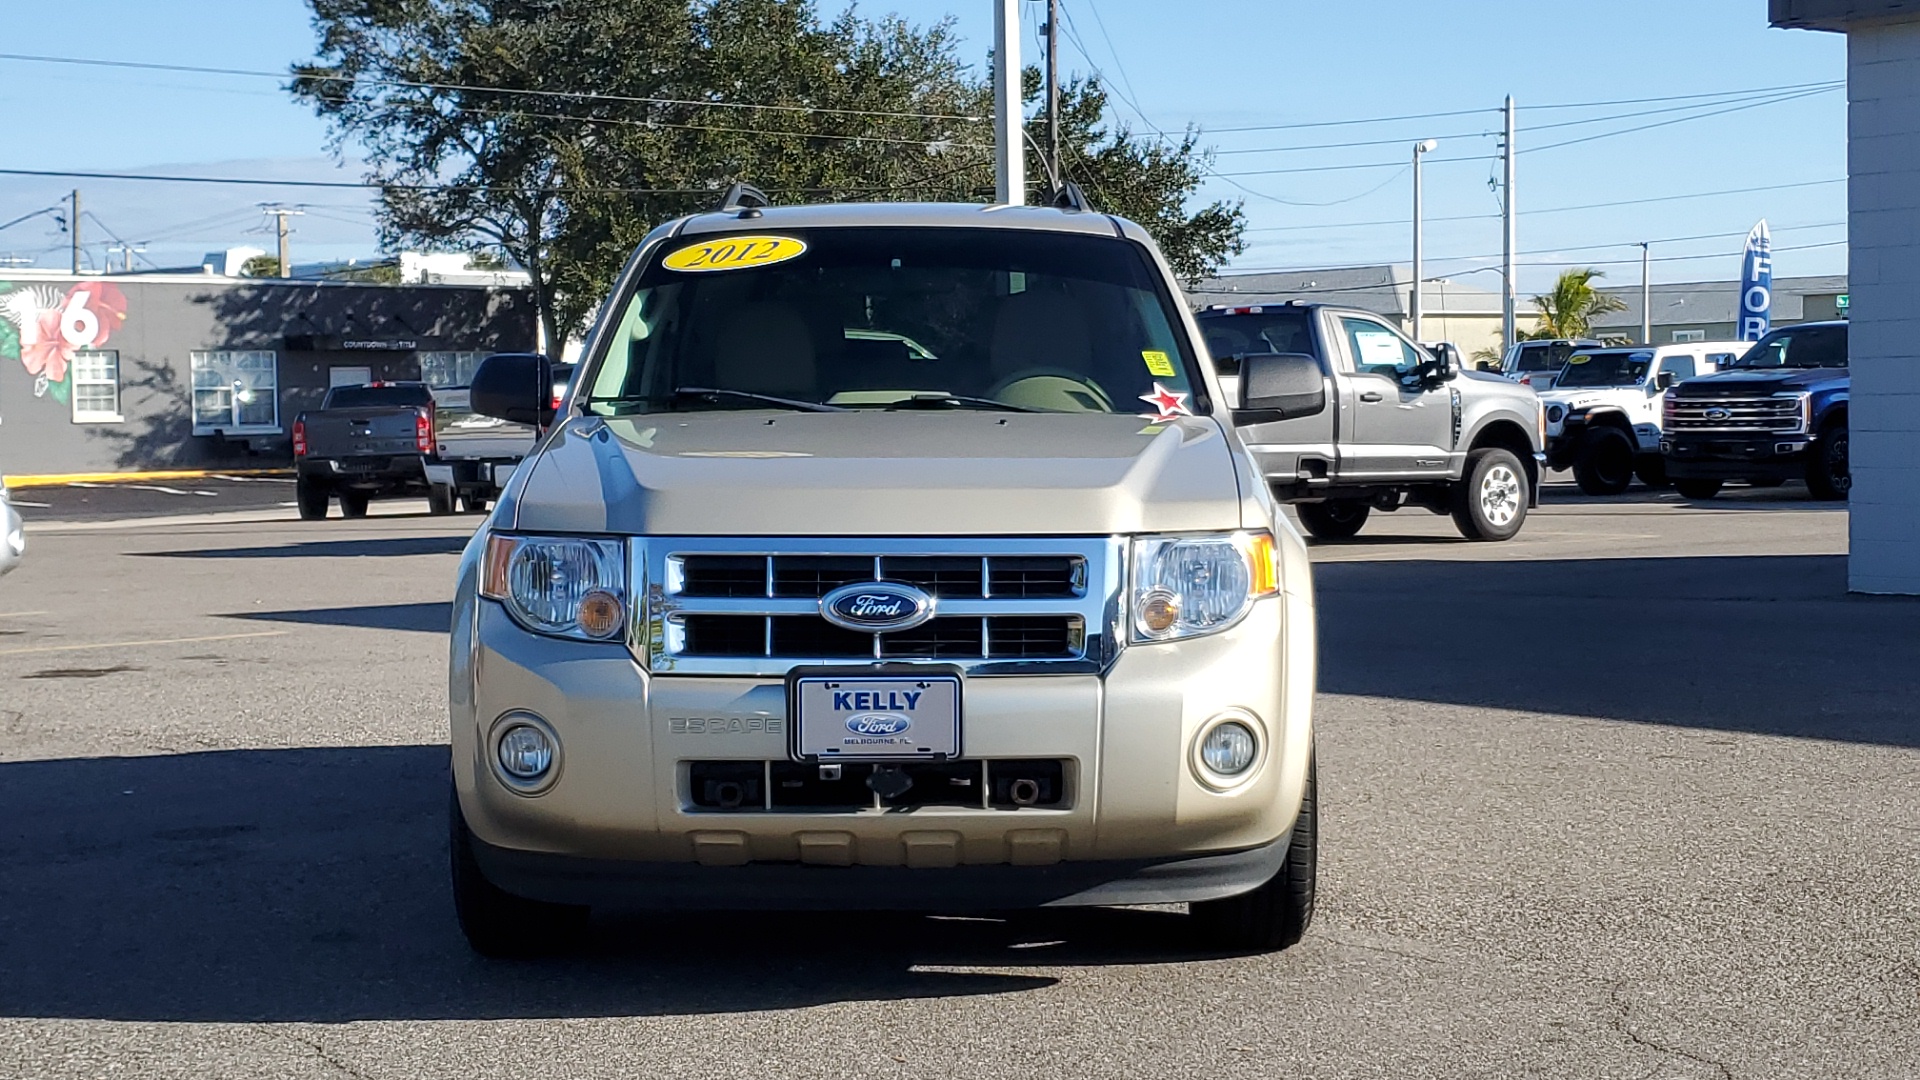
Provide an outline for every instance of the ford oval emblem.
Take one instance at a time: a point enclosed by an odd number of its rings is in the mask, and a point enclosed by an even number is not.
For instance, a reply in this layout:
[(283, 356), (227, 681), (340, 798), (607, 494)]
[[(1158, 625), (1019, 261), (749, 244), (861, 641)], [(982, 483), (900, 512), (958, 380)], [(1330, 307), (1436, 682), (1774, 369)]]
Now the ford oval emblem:
[(912, 722), (907, 716), (895, 713), (863, 713), (848, 718), (845, 722), (845, 726), (850, 733), (863, 736), (891, 736), (903, 734), (911, 728)]
[(1733, 414), (1730, 409), (1719, 407), (1712, 407), (1704, 410), (1703, 414), (1704, 418), (1712, 420), (1721, 421), (1731, 419)]
[(827, 593), (820, 601), (821, 614), (828, 621), (843, 628), (860, 632), (877, 633), (907, 629), (921, 625), (933, 617), (934, 598), (918, 588), (904, 584), (875, 581), (844, 586)]

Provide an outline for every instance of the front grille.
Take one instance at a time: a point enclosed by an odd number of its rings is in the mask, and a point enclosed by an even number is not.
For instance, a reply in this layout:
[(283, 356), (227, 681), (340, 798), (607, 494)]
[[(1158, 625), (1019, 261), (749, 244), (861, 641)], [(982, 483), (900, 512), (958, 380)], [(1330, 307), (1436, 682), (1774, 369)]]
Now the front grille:
[[(632, 576), (647, 603), (634, 646), (650, 669), (662, 673), (778, 678), (802, 663), (944, 662), (972, 675), (1098, 672), (1117, 655), (1116, 628), (1126, 543), (1120, 538), (885, 538), (739, 539), (650, 537), (636, 543)], [(877, 581), (909, 585), (934, 597), (934, 617), (917, 627), (883, 633), (845, 629), (823, 618), (820, 600), (840, 588)]]
[(1802, 396), (1792, 395), (1777, 397), (1740, 398), (1668, 398), (1664, 413), (1665, 429), (1668, 434), (1696, 432), (1789, 434), (1801, 432), (1804, 419)]
[(1078, 616), (951, 616), (935, 618), (916, 628), (875, 635), (844, 629), (816, 615), (757, 615), (689, 614), (678, 619), (682, 637), (676, 655), (688, 657), (786, 657), (806, 659), (1063, 659), (1081, 656), (1085, 635), (1084, 624)]
[(1084, 595), (1086, 587), (1086, 559), (1076, 556), (882, 556), (689, 554), (681, 557), (677, 594), (692, 598), (817, 598), (845, 585), (884, 579), (913, 585), (940, 599), (1018, 599), (1071, 598)]

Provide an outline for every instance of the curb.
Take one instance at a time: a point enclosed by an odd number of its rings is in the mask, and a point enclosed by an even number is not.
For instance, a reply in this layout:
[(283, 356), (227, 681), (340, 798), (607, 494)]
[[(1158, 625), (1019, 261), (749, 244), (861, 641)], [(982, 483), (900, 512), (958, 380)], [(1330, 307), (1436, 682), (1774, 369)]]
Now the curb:
[(54, 486), (76, 483), (100, 484), (199, 479), (224, 476), (275, 477), (293, 476), (293, 469), (199, 469), (195, 470), (163, 470), (136, 472), (8, 475), (0, 478), (8, 488), (23, 488)]

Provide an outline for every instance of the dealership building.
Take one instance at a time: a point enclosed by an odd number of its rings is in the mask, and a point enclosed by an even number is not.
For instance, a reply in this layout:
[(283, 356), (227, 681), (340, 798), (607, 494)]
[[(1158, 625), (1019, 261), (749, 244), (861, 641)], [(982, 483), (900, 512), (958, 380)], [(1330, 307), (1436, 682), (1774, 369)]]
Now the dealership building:
[(1920, 0), (1769, 0), (1769, 16), (1774, 26), (1846, 33), (1848, 46), (1849, 303), (1850, 331), (1850, 589), (1864, 593), (1920, 594)]
[(532, 294), (522, 286), (397, 285), (235, 278), (213, 273), (116, 275), (92, 278), (15, 269), (0, 280), (0, 475), (76, 474), (186, 468), (272, 468), (291, 464), (290, 426), (302, 410), (316, 407), (329, 386), (380, 380), (424, 380), (435, 386), (464, 385), (478, 361), (490, 352), (532, 350), (537, 322)]

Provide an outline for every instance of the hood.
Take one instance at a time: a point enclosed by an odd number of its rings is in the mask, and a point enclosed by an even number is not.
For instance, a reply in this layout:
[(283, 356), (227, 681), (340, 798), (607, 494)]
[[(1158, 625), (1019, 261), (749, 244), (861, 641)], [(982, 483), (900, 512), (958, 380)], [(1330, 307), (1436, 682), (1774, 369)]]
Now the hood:
[(1095, 535), (1159, 531), (1220, 530), (1240, 528), (1240, 494), (1227, 437), (1211, 418), (1184, 418), (1160, 425), (1133, 415), (885, 412), (801, 413), (742, 411), (662, 414), (620, 419), (575, 418), (549, 438), (504, 509), (518, 530), (650, 535), (793, 536), (872, 535)]
[(1548, 404), (1560, 404), (1570, 412), (1608, 401), (1632, 400), (1630, 396), (1645, 397), (1644, 387), (1635, 385), (1609, 387), (1592, 387), (1563, 389), (1559, 388), (1543, 391), (1539, 395), (1542, 401)]
[(1846, 368), (1762, 368), (1758, 369), (1731, 369), (1687, 380), (1676, 387), (1674, 393), (1683, 398), (1737, 396), (1812, 389), (1824, 385), (1848, 380), (1849, 374)]

